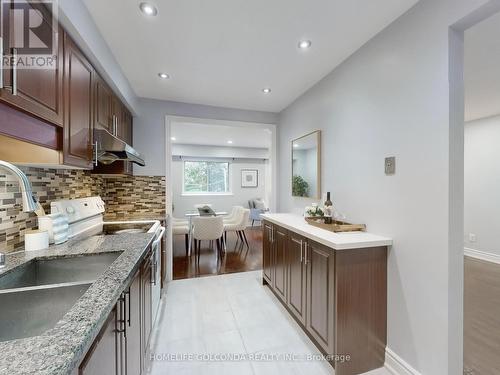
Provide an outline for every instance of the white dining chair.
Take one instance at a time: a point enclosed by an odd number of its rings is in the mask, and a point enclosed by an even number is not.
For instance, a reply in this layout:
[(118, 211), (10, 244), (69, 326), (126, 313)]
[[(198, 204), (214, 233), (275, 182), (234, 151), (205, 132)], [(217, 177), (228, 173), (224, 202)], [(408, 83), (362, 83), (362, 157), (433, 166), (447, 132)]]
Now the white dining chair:
[(175, 235), (183, 235), (185, 236), (185, 240), (186, 256), (188, 255), (189, 241), (189, 227), (187, 223), (185, 224), (173, 224), (172, 227), (172, 234)]
[(249, 219), (250, 211), (249, 209), (241, 208), (238, 212), (236, 217), (234, 221), (224, 224), (224, 236), (227, 244), (227, 232), (231, 232), (233, 231), (237, 234), (239, 239), (246, 244), (249, 249), (249, 245), (245, 231), (248, 224)]
[(217, 245), (217, 251), (218, 256), (222, 254), (223, 248), (223, 241), (224, 225), (223, 220), (221, 216), (210, 217), (193, 217), (193, 235), (195, 247), (195, 255), (197, 252), (197, 258), (199, 262), (201, 250), (201, 241), (215, 241)]
[(233, 223), (238, 221), (238, 212), (244, 208), (241, 206), (233, 206), (231, 211), (229, 215), (223, 217), (224, 223), (227, 224)]

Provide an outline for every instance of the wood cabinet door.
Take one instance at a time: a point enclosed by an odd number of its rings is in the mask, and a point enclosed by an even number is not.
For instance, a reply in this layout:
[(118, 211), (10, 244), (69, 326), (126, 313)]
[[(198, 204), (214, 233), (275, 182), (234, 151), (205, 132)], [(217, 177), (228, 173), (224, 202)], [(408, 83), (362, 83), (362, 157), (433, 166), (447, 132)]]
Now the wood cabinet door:
[(273, 266), (273, 226), (268, 221), (264, 221), (262, 226), (263, 230), (263, 276), (265, 280), (269, 285), (273, 286), (273, 277), (274, 273)]
[[(30, 22), (41, 22), (37, 32), (44, 34), (52, 34), (53, 46), (55, 57), (52, 61), (51, 67), (36, 68), (30, 69), (20, 65), (15, 69), (3, 69), (3, 80), (4, 88), (0, 90), (0, 99), (26, 112), (59, 126), (63, 126), (63, 30), (57, 23), (53, 26), (48, 20), (52, 19), (52, 14), (43, 4), (29, 1), (29, 7), (37, 12), (30, 13)], [(15, 40), (24, 36), (22, 32), (13, 32), (16, 26), (12, 16), (13, 12), (3, 12), (2, 17), (4, 31), (8, 31), (9, 35), (3, 35), (3, 53), (4, 57), (13, 56), (15, 50), (18, 58), (25, 56), (31, 52), (27, 49), (21, 48), (25, 45), (24, 40)], [(42, 17), (38, 21), (32, 17)]]
[(334, 354), (334, 336), (335, 294), (334, 290), (335, 284), (335, 253), (332, 249), (310, 240), (306, 244), (306, 256), (305, 261), (307, 268), (307, 304), (306, 329), (316, 340), (328, 354)]
[(70, 38), (65, 34), (65, 65), (64, 69), (65, 79), (64, 86), (65, 108), (65, 117), (63, 135), (63, 152), (64, 164), (91, 169), (93, 165), (92, 150), (93, 112), (93, 67)]
[(117, 336), (117, 307), (115, 306), (111, 312), (101, 331), (79, 367), (78, 373), (81, 375), (100, 375), (104, 374), (109, 375), (119, 375), (117, 372), (118, 345)]
[(288, 273), (288, 294), (287, 305), (292, 313), (302, 324), (306, 324), (306, 270), (304, 259), (305, 246), (307, 239), (293, 232), (289, 232), (286, 259), (287, 257)]
[(95, 77), (95, 125), (108, 130), (108, 131), (112, 132), (111, 102), (112, 98), (112, 92), (108, 86), (101, 77), (96, 74)]
[(146, 371), (149, 366), (149, 341), (152, 328), (152, 276), (153, 278), (152, 269), (152, 257), (150, 254), (142, 267), (141, 278), (141, 291), (142, 297), (141, 306), (142, 304), (141, 319), (142, 324), (141, 327), (141, 350), (143, 357), (143, 371)]
[(111, 129), (111, 133), (120, 139), (124, 140), (124, 136), (123, 113), (123, 106), (121, 102), (116, 95), (112, 94), (111, 99), (111, 124), (112, 122)]
[(141, 283), (141, 275), (139, 270), (134, 277), (129, 289), (129, 293), (127, 295), (127, 303), (126, 305), (128, 309), (127, 316), (127, 354), (126, 358), (127, 370), (127, 375), (140, 375), (142, 367), (141, 362)]
[(287, 264), (286, 260), (287, 244), (287, 231), (279, 226), (275, 226), (274, 240), (275, 244), (274, 249), (274, 282), (273, 286), (276, 293), (281, 300), (286, 303), (287, 299)]

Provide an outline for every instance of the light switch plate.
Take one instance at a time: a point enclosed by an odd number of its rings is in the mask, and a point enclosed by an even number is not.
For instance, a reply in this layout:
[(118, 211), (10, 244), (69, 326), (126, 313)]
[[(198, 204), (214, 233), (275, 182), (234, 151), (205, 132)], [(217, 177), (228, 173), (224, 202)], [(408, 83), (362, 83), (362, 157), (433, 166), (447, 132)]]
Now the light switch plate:
[(385, 174), (388, 175), (394, 175), (396, 171), (396, 158), (394, 157), (386, 157), (385, 160)]

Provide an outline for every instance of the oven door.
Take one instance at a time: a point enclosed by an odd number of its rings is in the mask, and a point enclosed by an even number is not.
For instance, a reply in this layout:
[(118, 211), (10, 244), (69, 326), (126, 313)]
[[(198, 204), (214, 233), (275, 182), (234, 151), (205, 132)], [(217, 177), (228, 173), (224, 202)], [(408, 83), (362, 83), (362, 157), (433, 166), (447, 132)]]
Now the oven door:
[(153, 274), (152, 297), (152, 307), (151, 311), (152, 315), (152, 322), (154, 323), (156, 318), (159, 307), (160, 302), (161, 290), (161, 244), (165, 231), (165, 227), (160, 227), (158, 228), (156, 237), (152, 245), (153, 255)]

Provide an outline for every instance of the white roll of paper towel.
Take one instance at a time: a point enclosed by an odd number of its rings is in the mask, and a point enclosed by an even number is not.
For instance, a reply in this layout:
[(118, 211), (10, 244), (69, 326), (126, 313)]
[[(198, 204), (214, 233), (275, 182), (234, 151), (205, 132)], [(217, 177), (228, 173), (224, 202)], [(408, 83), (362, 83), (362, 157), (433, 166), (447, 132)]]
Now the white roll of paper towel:
[(25, 251), (29, 251), (42, 250), (48, 249), (49, 245), (49, 236), (48, 231), (44, 230), (30, 230), (25, 232)]

